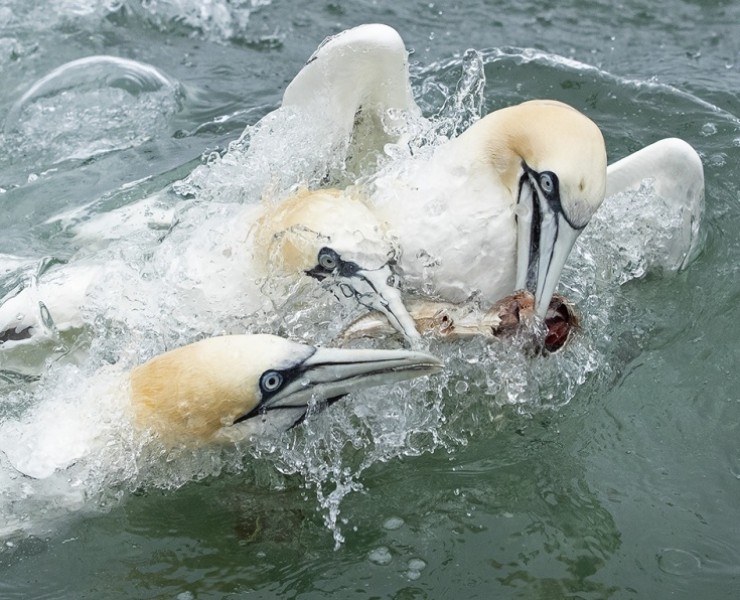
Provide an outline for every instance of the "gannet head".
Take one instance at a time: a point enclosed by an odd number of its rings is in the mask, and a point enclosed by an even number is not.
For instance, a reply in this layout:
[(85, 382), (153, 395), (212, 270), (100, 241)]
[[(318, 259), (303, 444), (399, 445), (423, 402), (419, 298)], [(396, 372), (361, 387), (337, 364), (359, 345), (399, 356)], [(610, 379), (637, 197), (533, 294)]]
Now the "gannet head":
[(434, 357), (425, 353), (403, 350), (369, 350), (320, 348), (293, 342), (273, 335), (259, 334), (213, 337), (167, 352), (134, 369), (130, 374), (131, 398), (136, 423), (139, 427), (152, 430), (168, 443), (202, 442), (220, 438), (235, 439), (288, 429), (302, 420), (312, 401), (333, 401), (357, 389), (413, 378), (440, 369), (441, 363)]
[(394, 271), (397, 249), (386, 235), (380, 223), (364, 203), (350, 193), (337, 190), (319, 190), (313, 192), (303, 191), (280, 203), (276, 209), (265, 214), (258, 224), (256, 246), (264, 252), (263, 263), (273, 265), (288, 273), (304, 273), (328, 285), (337, 297), (353, 298), (363, 306), (383, 312), (396, 329), (412, 342), (419, 338), (414, 322), (404, 305), (398, 287), (399, 280)]
[(603, 137), (596, 124), (574, 108), (560, 102), (547, 100), (534, 100), (494, 112), (472, 127), (486, 128), (486, 153), (500, 173), (502, 181), (509, 188), (516, 203), (517, 233), (517, 289), (527, 289), (535, 295), (535, 313), (544, 318), (567, 258), (577, 238), (603, 200), (606, 186), (606, 152)]

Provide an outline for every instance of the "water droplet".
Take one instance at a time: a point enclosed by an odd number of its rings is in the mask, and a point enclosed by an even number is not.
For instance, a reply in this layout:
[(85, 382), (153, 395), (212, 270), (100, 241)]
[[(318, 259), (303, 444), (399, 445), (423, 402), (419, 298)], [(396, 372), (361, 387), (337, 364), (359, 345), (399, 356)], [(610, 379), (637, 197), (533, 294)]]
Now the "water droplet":
[(368, 555), (368, 560), (376, 564), (381, 565), (385, 565), (389, 564), (392, 560), (392, 556), (389, 549), (385, 546), (381, 546), (371, 551)]
[(455, 392), (458, 394), (463, 394), (468, 391), (469, 387), (468, 383), (463, 380), (459, 380), (455, 385)]

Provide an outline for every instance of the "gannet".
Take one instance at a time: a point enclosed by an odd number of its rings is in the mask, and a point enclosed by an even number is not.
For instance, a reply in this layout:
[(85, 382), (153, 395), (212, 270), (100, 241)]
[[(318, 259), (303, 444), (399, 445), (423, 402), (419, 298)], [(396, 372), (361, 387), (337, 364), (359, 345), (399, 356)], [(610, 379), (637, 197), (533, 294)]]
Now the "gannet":
[[(163, 254), (162, 262), (166, 264), (160, 287), (176, 295), (183, 312), (189, 302), (200, 313), (218, 310), (228, 314), (249, 314), (263, 308), (267, 300), (264, 294), (266, 279), (277, 276), (295, 279), (308, 276), (333, 290), (335, 296), (353, 298), (362, 305), (382, 312), (412, 342), (419, 337), (401, 299), (393, 269), (397, 249), (370, 210), (358, 199), (325, 190), (311, 192), (304, 190), (274, 205), (268, 203), (240, 208), (222, 229), (223, 221), (188, 233), (188, 239), (177, 238), (171, 245), (166, 239), (156, 251)], [(0, 306), (0, 352), (19, 346), (27, 346), (65, 332), (84, 327), (91, 296), (100, 285), (110, 294), (110, 273), (116, 269), (131, 269), (118, 261), (97, 262), (93, 259), (59, 266), (42, 275), (25, 288), (11, 291)], [(122, 292), (135, 297), (137, 290), (129, 288), (126, 278)], [(147, 285), (142, 280), (138, 294), (147, 294)]]
[(266, 334), (212, 337), (160, 355), (130, 372), (131, 400), (136, 427), (153, 430), (166, 441), (209, 441), (221, 438), (231, 440), (263, 434), (267, 431), (288, 429), (302, 420), (313, 401), (333, 401), (357, 389), (396, 382), (430, 373), (442, 367), (440, 361), (427, 353), (403, 350), (318, 348)]
[(354, 298), (360, 305), (382, 312), (393, 326), (411, 342), (420, 337), (402, 301), (394, 266), (399, 251), (368, 207), (357, 196), (334, 189), (299, 192), (259, 219), (256, 229), (255, 246), (259, 263), (277, 266), (283, 273), (304, 273), (332, 287), (338, 297)]
[[(526, 115), (524, 109), (508, 109), (539, 143), (530, 157), (528, 181), (535, 182), (538, 172), (552, 170), (559, 178), (561, 209), (555, 218), (542, 194), (538, 195), (545, 210), (533, 211), (516, 188), (522, 177), (509, 173), (496, 182), (506, 188), (501, 192), (486, 188), (485, 162), (474, 158), (484, 156), (488, 131), (498, 137), (498, 147), (507, 145), (503, 119), (486, 117), (450, 144), (443, 145), (429, 164), (403, 165), (400, 175), (379, 178), (373, 200), (388, 211), (404, 248), (403, 266), (408, 280), (422, 290), (459, 302), (478, 290), (489, 303), (518, 288), (537, 292), (538, 315), (542, 316), (573, 240), (603, 198), (635, 189), (646, 180), (653, 181), (655, 194), (680, 211), (681, 226), (663, 250), (662, 265), (671, 270), (682, 268), (697, 250), (704, 192), (703, 173), (699, 156), (686, 142), (673, 138), (662, 140), (611, 165), (607, 169), (605, 194), (600, 193), (604, 156), (603, 141), (583, 117), (529, 120), (537, 105)], [(363, 114), (367, 106), (378, 107), (374, 113), (402, 132), (409, 119), (421, 114), (410, 90), (406, 50), (398, 33), (384, 25), (363, 25), (327, 39), (285, 92), (284, 105), (308, 106), (327, 101), (331, 121), (352, 138), (388, 136), (388, 129), (376, 120), (370, 123), (349, 117)], [(539, 155), (540, 167), (533, 165), (535, 155), (544, 149), (557, 164), (594, 172), (589, 186), (578, 196), (581, 181), (573, 170), (570, 189), (562, 184), (569, 178), (546, 163), (546, 154)], [(550, 225), (549, 232), (540, 226), (540, 236), (558, 234), (557, 243), (532, 235), (537, 220), (526, 229), (530, 211)], [(485, 221), (491, 242), (480, 244), (471, 222)], [(485, 195), (508, 200), (481, 208), (475, 201)], [(592, 138), (586, 145), (568, 142), (582, 135)], [(506, 172), (500, 153), (494, 158), (500, 173)], [(469, 164), (464, 148), (467, 144), (473, 157)], [(489, 258), (487, 274), (478, 266)], [(522, 213), (517, 228), (510, 224)], [(486, 255), (477, 260), (479, 247)], [(508, 139), (522, 139), (519, 132)], [(552, 261), (545, 255), (552, 249)], [(529, 194), (526, 185), (520, 193)]]
[(557, 101), (535, 100), (495, 111), (480, 120), (456, 138), (437, 147), (431, 158), (412, 159), (400, 167), (377, 177), (370, 191), (372, 202), (404, 249), (399, 269), (408, 283), (456, 303), (478, 294), (491, 303), (520, 288), (534, 293), (537, 315), (544, 317), (566, 260), (575, 241), (604, 198), (606, 182), (606, 152), (603, 137), (596, 124), (574, 108)]
[(151, 438), (168, 447), (188, 447), (214, 443), (254, 441), (262, 436), (278, 434), (301, 422), (312, 407), (317, 410), (352, 392), (370, 387), (396, 383), (435, 372), (443, 366), (433, 355), (415, 351), (371, 349), (340, 349), (302, 344), (269, 334), (248, 334), (207, 338), (163, 353), (130, 370), (124, 370), (118, 364), (104, 366), (85, 378), (72, 378), (55, 391), (47, 385), (40, 386), (52, 397), (41, 398), (19, 418), (6, 418), (0, 425), (0, 450), (18, 472), (41, 480), (76, 463), (84, 469), (85, 457), (96, 456), (102, 447), (118, 444), (122, 438), (145, 442)]
[(5, 344), (9, 345), (14, 342), (23, 342), (35, 336), (43, 336), (52, 330), (65, 331), (83, 327), (83, 318), (81, 308), (84, 304), (86, 291), (98, 274), (98, 270), (87, 265), (75, 265), (68, 268), (55, 268), (35, 278), (24, 288), (10, 290), (4, 298), (0, 298), (0, 348)]

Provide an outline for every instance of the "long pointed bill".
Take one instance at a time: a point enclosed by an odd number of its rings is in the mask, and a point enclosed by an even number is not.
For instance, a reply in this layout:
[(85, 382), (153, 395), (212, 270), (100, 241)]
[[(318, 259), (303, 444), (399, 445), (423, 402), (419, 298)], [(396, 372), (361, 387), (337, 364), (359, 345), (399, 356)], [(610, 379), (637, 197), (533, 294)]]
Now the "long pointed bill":
[(364, 306), (383, 313), (394, 328), (404, 335), (405, 339), (412, 345), (419, 341), (420, 335), (417, 330), (415, 322), (404, 305), (400, 291), (390, 283), (394, 276), (390, 266), (386, 264), (379, 269), (373, 270), (360, 269), (345, 280), (352, 289), (358, 302)]
[(404, 350), (348, 349), (319, 348), (296, 368), (299, 372), (297, 377), (265, 402), (262, 409), (268, 411), (277, 408), (308, 406), (313, 398), (327, 400), (350, 393), (355, 390), (396, 382), (429, 374), (442, 368), (442, 363), (435, 357), (426, 353)]
[(425, 353), (403, 350), (375, 350), (316, 348), (311, 353), (306, 359), (291, 370), (291, 381), (248, 414), (234, 422), (239, 432), (238, 437), (257, 438), (285, 431), (302, 422), (313, 399), (330, 403), (355, 390), (396, 382), (425, 375), (441, 369), (443, 365), (436, 357)]
[(528, 177), (524, 177), (521, 185), (517, 210), (517, 269), (516, 288), (529, 290), (535, 297), (535, 312), (539, 317), (544, 318), (566, 261), (582, 228), (575, 228), (568, 222), (560, 207), (553, 207), (536, 189)]
[(532, 292), (535, 297), (535, 312), (539, 317), (544, 318), (546, 314), (566, 261), (581, 230), (572, 228), (560, 214), (542, 226), (541, 233), (539, 264), (537, 272), (537, 281)]
[(356, 390), (419, 377), (442, 369), (442, 363), (429, 353), (406, 350), (368, 350), (337, 348), (317, 348), (315, 353), (299, 366), (300, 375), (268, 400), (263, 407), (267, 410), (287, 406), (308, 406), (312, 398), (328, 399), (344, 395)]

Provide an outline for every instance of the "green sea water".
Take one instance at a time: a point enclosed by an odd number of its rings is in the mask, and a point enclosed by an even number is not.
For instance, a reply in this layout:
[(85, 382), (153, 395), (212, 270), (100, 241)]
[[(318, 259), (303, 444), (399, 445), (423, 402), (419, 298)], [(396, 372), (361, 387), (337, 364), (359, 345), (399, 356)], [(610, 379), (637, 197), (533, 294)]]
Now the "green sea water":
[[(0, 255), (66, 261), (76, 249), (55, 216), (86, 207), (99, 214), (138, 200), (210, 164), (250, 125), (278, 106), (283, 90), (325, 36), (362, 23), (381, 22), (396, 27), (409, 49), (413, 91), (425, 114), (454, 122), (454, 113), (491, 110), (538, 96), (563, 100), (583, 110), (603, 128), (610, 163), (662, 137), (682, 137), (700, 152), (706, 175), (706, 202), (699, 253), (681, 273), (643, 269), (636, 230), (625, 247), (623, 263), (597, 251), (603, 238), (618, 249), (621, 221), (601, 220), (564, 276), (586, 317), (581, 341), (555, 360), (518, 371), (501, 356), (474, 345), (442, 350), (461, 375), (406, 391), (392, 391), (377, 405), (371, 393), (359, 394), (369, 425), (350, 409), (327, 412), (325, 420), (276, 441), (285, 448), (231, 449), (135, 467), (147, 473), (93, 471), (94, 489), (77, 486), (73, 474), (54, 483), (75, 490), (78, 510), (58, 512), (58, 491), (19, 480), (3, 462), (2, 510), (38, 525), (0, 539), (0, 598), (175, 598), (395, 598), (584, 598), (734, 598), (740, 589), (740, 374), (740, 192), (740, 4), (676, 0), (661, 4), (572, 1), (550, 6), (532, 2), (340, 2), (136, 0), (28, 2), (4, 0), (0, 4), (0, 119), (5, 119), (0, 175)], [(35, 83), (64, 63), (92, 55), (114, 55), (155, 66), (169, 81), (150, 95), (147, 81), (133, 82), (136, 100), (123, 102), (119, 87), (42, 97), (18, 118), (18, 103)], [(0, 419), (14, 419), (22, 412), (28, 381), (2, 375)], [(49, 116), (57, 102), (78, 108), (72, 125)], [(648, 206), (636, 206), (647, 222), (661, 217)], [(124, 258), (142, 241), (120, 244)], [(56, 388), (73, 375), (60, 369)], [(202, 177), (201, 188), (224, 182)], [(383, 409), (392, 424), (371, 413)], [(10, 267), (0, 283), (10, 287)]]

